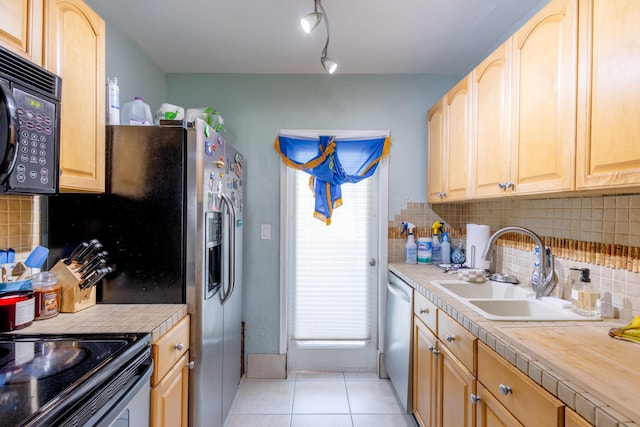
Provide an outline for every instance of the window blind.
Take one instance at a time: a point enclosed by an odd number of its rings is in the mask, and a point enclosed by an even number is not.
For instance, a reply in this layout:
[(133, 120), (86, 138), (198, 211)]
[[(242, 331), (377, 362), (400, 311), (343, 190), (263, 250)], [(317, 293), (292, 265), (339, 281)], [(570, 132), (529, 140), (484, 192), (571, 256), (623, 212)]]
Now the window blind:
[(334, 210), (332, 225), (327, 226), (313, 217), (314, 198), (309, 187), (309, 174), (293, 170), (288, 174), (292, 190), (292, 215), (288, 218), (290, 234), (289, 259), (290, 279), (290, 335), (293, 340), (324, 341), (361, 341), (371, 339), (371, 300), (375, 287), (372, 283), (372, 269), (368, 262), (372, 258), (370, 241), (373, 225), (373, 201), (376, 176), (354, 184), (342, 185), (343, 205)]

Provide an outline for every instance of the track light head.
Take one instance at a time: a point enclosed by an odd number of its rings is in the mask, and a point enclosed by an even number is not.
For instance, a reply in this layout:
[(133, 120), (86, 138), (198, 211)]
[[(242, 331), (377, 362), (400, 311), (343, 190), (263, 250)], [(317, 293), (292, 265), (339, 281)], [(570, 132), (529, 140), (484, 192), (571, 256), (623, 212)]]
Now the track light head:
[(336, 62), (329, 58), (325, 56), (324, 56), (322, 57), (321, 58), (321, 62), (324, 68), (329, 74), (333, 74), (336, 70), (338, 66)]
[(322, 14), (318, 12), (312, 12), (301, 19), (300, 23), (304, 31), (308, 34), (319, 24), (322, 19)]

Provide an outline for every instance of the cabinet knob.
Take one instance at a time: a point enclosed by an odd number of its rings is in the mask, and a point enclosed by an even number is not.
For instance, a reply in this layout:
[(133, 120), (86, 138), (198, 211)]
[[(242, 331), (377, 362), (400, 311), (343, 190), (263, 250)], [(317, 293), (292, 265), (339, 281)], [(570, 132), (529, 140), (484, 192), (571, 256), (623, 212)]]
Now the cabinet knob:
[(419, 311), (420, 314), (427, 314), (429, 313), (429, 309), (427, 308), (421, 308)]
[(506, 185), (504, 183), (500, 182), (498, 184), (499, 189), (502, 189), (504, 192), (506, 189)]
[(502, 395), (506, 395), (514, 393), (513, 392), (512, 388), (510, 386), (502, 384), (499, 385), (499, 390)]
[(446, 198), (447, 194), (446, 192), (442, 192), (441, 194), (441, 198)]
[(436, 356), (438, 356), (441, 352), (438, 350), (434, 348), (432, 351), (432, 353)]
[(195, 363), (194, 361), (191, 361), (187, 363), (187, 367), (190, 369), (194, 369)]
[(447, 334), (445, 338), (447, 342), (451, 342), (455, 341), (455, 337), (450, 335), (451, 334)]
[(428, 348), (429, 351), (432, 352), (436, 349), (435, 348), (433, 345), (429, 345)]
[(470, 399), (473, 404), (475, 404), (481, 401), (481, 397), (475, 394), (470, 394)]
[(511, 182), (512, 181), (507, 181), (505, 184), (505, 189), (514, 189), (515, 187), (515, 183)]
[(175, 344), (174, 347), (176, 350), (180, 351), (184, 349), (184, 344), (182, 343), (177, 343), (179, 344)]

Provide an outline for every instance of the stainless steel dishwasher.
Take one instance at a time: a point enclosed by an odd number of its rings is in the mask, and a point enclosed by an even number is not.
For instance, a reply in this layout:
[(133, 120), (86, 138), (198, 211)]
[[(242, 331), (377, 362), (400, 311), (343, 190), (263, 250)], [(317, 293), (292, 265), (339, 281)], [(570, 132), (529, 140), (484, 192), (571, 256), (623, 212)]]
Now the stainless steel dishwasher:
[(410, 369), (412, 320), (413, 291), (411, 286), (389, 271), (386, 298), (386, 317), (384, 347), (384, 365), (400, 400), (405, 410), (411, 411), (411, 384), (409, 376)]

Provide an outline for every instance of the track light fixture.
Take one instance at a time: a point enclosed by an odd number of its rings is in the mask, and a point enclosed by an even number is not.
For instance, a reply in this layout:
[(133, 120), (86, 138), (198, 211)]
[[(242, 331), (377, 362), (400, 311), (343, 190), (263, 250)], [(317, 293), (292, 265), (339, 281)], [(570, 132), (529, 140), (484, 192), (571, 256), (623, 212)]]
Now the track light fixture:
[(338, 65), (335, 61), (327, 57), (327, 51), (330, 39), (329, 22), (325, 11), (320, 0), (314, 0), (314, 11), (301, 19), (301, 26), (306, 33), (309, 33), (324, 19), (327, 37), (326, 38), (326, 42), (321, 54), (321, 63), (324, 68), (329, 74), (333, 74), (336, 70)]

